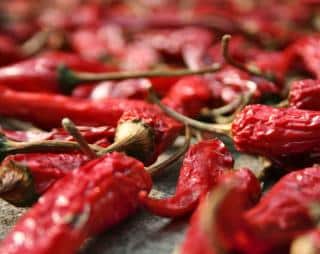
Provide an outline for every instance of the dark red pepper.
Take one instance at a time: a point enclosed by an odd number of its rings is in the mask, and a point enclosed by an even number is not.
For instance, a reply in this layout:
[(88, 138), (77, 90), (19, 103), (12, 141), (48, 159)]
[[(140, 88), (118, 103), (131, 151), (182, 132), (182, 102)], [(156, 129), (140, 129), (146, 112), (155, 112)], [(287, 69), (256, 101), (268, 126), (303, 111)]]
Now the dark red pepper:
[(9, 254), (18, 253), (36, 253), (41, 254), (58, 253), (63, 254), (75, 253), (79, 248), (85, 239), (101, 232), (120, 222), (133, 213), (138, 208), (138, 193), (143, 190), (148, 191), (151, 189), (151, 180), (150, 176), (144, 169), (142, 163), (134, 159), (118, 153), (112, 153), (95, 160), (72, 172), (61, 179), (48, 191), (40, 198), (36, 205), (31, 208), (20, 220), (13, 229), (2, 242), (0, 248), (0, 252)]
[(156, 215), (168, 217), (175, 217), (182, 216), (193, 211), (196, 207), (199, 201), (212, 187), (216, 185), (219, 176), (223, 174), (225, 170), (232, 168), (233, 161), (231, 155), (222, 142), (217, 139), (203, 141), (190, 147), (184, 159), (177, 185), (176, 193), (172, 197), (161, 199), (156, 199), (147, 196), (147, 193), (140, 193), (140, 200), (147, 209)]
[(241, 237), (241, 232), (243, 228), (243, 220), (241, 216), (245, 211), (251, 207), (258, 201), (261, 192), (260, 188), (260, 184), (257, 178), (247, 168), (234, 171), (226, 171), (219, 179), (217, 185), (209, 195), (204, 198), (195, 212), (191, 219), (190, 225), (185, 238), (180, 248), (180, 253), (191, 254), (204, 254), (224, 253), (233, 251), (237, 248), (236, 243)]

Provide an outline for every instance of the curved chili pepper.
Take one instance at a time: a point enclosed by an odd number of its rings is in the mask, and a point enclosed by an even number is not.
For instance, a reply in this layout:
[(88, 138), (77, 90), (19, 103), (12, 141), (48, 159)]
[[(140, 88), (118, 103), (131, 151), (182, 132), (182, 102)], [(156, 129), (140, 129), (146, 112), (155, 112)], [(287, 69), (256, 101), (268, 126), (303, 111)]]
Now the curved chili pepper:
[(59, 82), (59, 79), (57, 71), (58, 66), (63, 64), (79, 71), (104, 72), (112, 69), (98, 62), (85, 60), (74, 54), (58, 52), (49, 52), (43, 54), (40, 56), (26, 60), (7, 66), (0, 68), (0, 83), (12, 89), (20, 91), (55, 93), (66, 91), (69, 89)]
[(190, 147), (183, 161), (177, 186), (176, 193), (171, 197), (163, 199), (156, 199), (147, 196), (147, 193), (143, 192), (140, 195), (140, 199), (142, 203), (148, 210), (157, 215), (168, 217), (175, 217), (182, 216), (194, 210), (200, 200), (212, 187), (216, 185), (218, 177), (226, 170), (230, 169), (233, 163), (232, 156), (222, 142), (217, 139), (203, 141)]
[(269, 253), (287, 246), (295, 237), (312, 229), (315, 225), (310, 210), (310, 205), (315, 202), (319, 201), (320, 195), (319, 180), (320, 182), (320, 172), (319, 167), (312, 167), (290, 173), (281, 178), (267, 193), (255, 207), (245, 213), (244, 217), (247, 227), (246, 229), (249, 239), (248, 243), (242, 247), (246, 253)]
[[(58, 180), (73, 170), (78, 168), (90, 160), (87, 156), (80, 154), (50, 154), (43, 153), (39, 154), (20, 154), (7, 156), (0, 166), (1, 190), (1, 198), (17, 206), (23, 206), (30, 205), (35, 199), (46, 191)], [(15, 175), (22, 177), (14, 177)], [(12, 176), (10, 180), (10, 175)]]
[(320, 104), (319, 100), (320, 90), (320, 82), (317, 80), (306, 79), (308, 80), (301, 80), (293, 82), (292, 83), (290, 87), (289, 96), (289, 104), (292, 108), (293, 107), (301, 109), (314, 110), (320, 110)]
[(241, 233), (243, 226), (243, 222), (241, 215), (258, 201), (261, 192), (259, 180), (247, 168), (234, 171), (228, 171), (220, 177), (216, 187), (203, 199), (191, 219), (190, 225), (180, 249), (179, 253), (192, 254), (200, 254), (204, 253), (209, 254), (229, 252), (237, 248), (236, 243), (241, 237)]
[(96, 102), (67, 97), (66, 96), (40, 93), (31, 93), (15, 91), (0, 86), (0, 115), (14, 117), (30, 121), (39, 126), (48, 129), (60, 126), (61, 120), (64, 117), (70, 117), (77, 125), (92, 126), (101, 126), (105, 125), (116, 126), (117, 122), (124, 111), (129, 108), (133, 108), (143, 106), (147, 106), (146, 102), (121, 99), (112, 99), (102, 102)]
[(289, 156), (303, 155), (307, 154), (310, 158), (317, 155), (319, 151), (318, 141), (319, 137), (318, 134), (320, 130), (320, 113), (316, 111), (309, 111), (290, 108), (274, 108), (269, 106), (259, 105), (249, 105), (242, 110), (236, 117), (232, 125), (232, 134), (235, 145), (238, 150), (244, 152), (262, 155), (279, 161)]
[(36, 253), (41, 254), (58, 253), (63, 254), (75, 253), (86, 238), (99, 233), (122, 221), (136, 210), (138, 206), (138, 193), (143, 190), (148, 191), (151, 189), (151, 180), (150, 176), (144, 169), (142, 163), (134, 159), (118, 153), (112, 153), (88, 163), (57, 181), (55, 185), (40, 198), (39, 202), (28, 211), (20, 220), (9, 234), (0, 245), (0, 252), (9, 254), (18, 253)]

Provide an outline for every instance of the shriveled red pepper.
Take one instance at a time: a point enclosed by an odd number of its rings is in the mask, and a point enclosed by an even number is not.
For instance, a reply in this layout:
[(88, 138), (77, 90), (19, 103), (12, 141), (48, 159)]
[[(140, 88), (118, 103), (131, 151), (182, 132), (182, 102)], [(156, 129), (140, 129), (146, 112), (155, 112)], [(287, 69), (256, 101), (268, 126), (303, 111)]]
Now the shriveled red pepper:
[(146, 192), (142, 192), (140, 195), (140, 199), (142, 203), (148, 210), (157, 215), (168, 217), (179, 217), (191, 212), (195, 209), (199, 201), (212, 187), (216, 185), (219, 176), (223, 174), (225, 170), (232, 168), (233, 161), (231, 155), (222, 142), (217, 139), (202, 141), (190, 147), (184, 159), (177, 185), (176, 193), (172, 197), (161, 199), (157, 199), (150, 197), (148, 197)]
[(50, 154), (42, 153), (40, 154), (19, 154), (7, 156), (0, 166), (1, 190), (1, 198), (17, 206), (23, 206), (30, 205), (39, 196), (49, 189), (56, 181), (64, 176), (68, 173), (78, 168), (88, 162), (89, 158), (85, 155), (72, 153), (68, 154)]
[(301, 80), (292, 82), (290, 89), (288, 98), (289, 100), (289, 106), (301, 109), (314, 110), (320, 110), (320, 104), (319, 100), (320, 90), (320, 81), (318, 80), (314, 80), (309, 79), (305, 80)]
[(267, 193), (255, 207), (245, 213), (244, 217), (247, 227), (246, 229), (249, 240), (242, 248), (247, 253), (270, 253), (280, 249), (286, 249), (292, 240), (296, 237), (306, 232), (315, 226), (310, 208), (313, 203), (319, 201), (320, 195), (319, 180), (320, 182), (320, 171), (318, 166), (308, 168), (290, 173), (281, 178)]
[(76, 70), (80, 71), (105, 72), (113, 69), (98, 62), (85, 60), (74, 54), (59, 52), (49, 52), (36, 57), (7, 66), (0, 68), (0, 83), (12, 89), (20, 91), (39, 92), (53, 93), (70, 91), (71, 90), (59, 81), (59, 74), (57, 71), (58, 65), (65, 65)]
[(230, 252), (236, 250), (237, 241), (241, 238), (241, 232), (243, 228), (243, 220), (241, 216), (245, 211), (253, 206), (258, 200), (261, 192), (260, 188), (260, 184), (257, 178), (247, 168), (234, 171), (228, 171), (219, 178), (217, 185), (209, 195), (203, 198), (199, 206), (193, 215), (191, 219), (190, 225), (180, 249), (179, 253), (192, 254), (209, 254)]
[(85, 239), (101, 232), (107, 229), (123, 220), (133, 213), (137, 208), (139, 204), (138, 199), (138, 193), (143, 190), (148, 191), (151, 189), (151, 180), (150, 176), (144, 169), (142, 163), (134, 159), (119, 153), (108, 154), (85, 165), (67, 175), (60, 180), (48, 191), (40, 198), (36, 205), (31, 208), (20, 220), (2, 242), (0, 246), (0, 252), (9, 254), (18, 253), (33, 253), (42, 254), (57, 253), (64, 254), (75, 253), (79, 248)]
[(232, 125), (232, 136), (237, 149), (244, 152), (262, 155), (280, 162), (289, 156), (306, 155), (310, 158), (316, 157), (319, 151), (319, 138), (318, 134), (320, 129), (320, 113), (317, 111), (309, 111), (290, 108), (275, 108), (263, 105), (249, 105), (242, 110), (236, 117)]

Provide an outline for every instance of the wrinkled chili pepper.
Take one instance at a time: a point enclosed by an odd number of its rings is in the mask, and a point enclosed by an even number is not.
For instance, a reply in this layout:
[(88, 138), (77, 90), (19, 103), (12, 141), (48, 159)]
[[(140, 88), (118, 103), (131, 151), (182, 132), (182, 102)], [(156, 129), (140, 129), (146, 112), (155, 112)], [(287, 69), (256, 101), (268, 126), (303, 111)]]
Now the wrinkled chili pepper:
[(292, 83), (290, 87), (288, 99), (289, 99), (289, 104), (292, 108), (293, 107), (301, 109), (314, 110), (319, 110), (320, 108), (319, 96), (320, 94), (320, 82), (317, 80), (306, 79), (308, 80), (301, 80), (293, 82)]
[(316, 157), (319, 151), (318, 143), (318, 135), (320, 128), (320, 114), (316, 111), (309, 111), (290, 108), (274, 108), (269, 106), (259, 105), (249, 105), (242, 110), (236, 117), (232, 125), (232, 134), (235, 145), (238, 150), (244, 152), (262, 155), (280, 162), (288, 156), (307, 155), (311, 158)]
[(79, 248), (86, 238), (99, 233), (107, 229), (123, 220), (134, 212), (138, 206), (138, 193), (143, 190), (148, 191), (151, 189), (151, 180), (150, 176), (144, 169), (142, 163), (134, 159), (115, 152), (94, 160), (75, 170), (61, 179), (48, 191), (39, 200), (20, 220), (1, 244), (0, 248), (0, 252), (9, 254), (18, 253), (37, 253), (41, 254), (48, 253), (75, 253)]
[(217, 139), (202, 141), (190, 147), (183, 161), (177, 186), (176, 192), (172, 197), (161, 199), (157, 199), (147, 196), (147, 193), (143, 192), (140, 195), (140, 200), (147, 209), (156, 215), (168, 217), (179, 217), (193, 211), (196, 207), (199, 201), (212, 187), (216, 185), (219, 176), (226, 170), (232, 168), (233, 161), (231, 155), (222, 142)]
[(192, 216), (189, 228), (187, 232), (184, 240), (180, 248), (180, 253), (193, 254), (200, 254), (204, 253), (208, 254), (229, 252), (237, 248), (236, 243), (241, 236), (241, 232), (243, 227), (243, 221), (241, 217), (245, 210), (249, 209), (258, 201), (261, 192), (260, 188), (260, 184), (257, 178), (247, 168), (234, 171), (230, 170), (221, 175), (215, 188), (207, 196), (203, 198), (199, 206)]
[(21, 206), (30, 205), (39, 196), (51, 187), (56, 181), (64, 176), (68, 173), (78, 168), (90, 160), (87, 156), (80, 154), (50, 154), (42, 153), (40, 154), (20, 154), (7, 156), (0, 166), (1, 184), (1, 198), (17, 206)]
[(319, 181), (320, 179), (320, 171), (318, 166), (292, 172), (281, 178), (263, 197), (257, 205), (245, 213), (244, 217), (246, 224), (246, 229), (249, 240), (242, 248), (247, 253), (272, 253), (277, 250), (288, 248), (290, 243), (295, 237), (304, 233), (311, 229), (315, 226), (310, 208), (313, 203), (319, 201), (320, 195)]
[(113, 69), (100, 63), (82, 59), (78, 56), (74, 54), (58, 52), (49, 52), (36, 57), (29, 59), (7, 66), (0, 68), (0, 80), (1, 84), (18, 91), (41, 92), (56, 92), (54, 93), (68, 91), (68, 87), (63, 86), (63, 84), (59, 83), (59, 77), (56, 69), (62, 64), (79, 71), (104, 72), (112, 70)]

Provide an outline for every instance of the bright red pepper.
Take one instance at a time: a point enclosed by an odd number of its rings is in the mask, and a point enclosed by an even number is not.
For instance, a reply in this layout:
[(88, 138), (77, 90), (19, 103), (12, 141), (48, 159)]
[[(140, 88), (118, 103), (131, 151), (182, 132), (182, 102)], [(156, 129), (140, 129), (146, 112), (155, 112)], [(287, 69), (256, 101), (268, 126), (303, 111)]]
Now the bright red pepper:
[(0, 84), (8, 87), (12, 89), (22, 91), (54, 93), (68, 91), (69, 88), (60, 83), (57, 69), (59, 65), (65, 65), (73, 69), (80, 71), (103, 72), (110, 71), (112, 69), (100, 63), (83, 59), (74, 54), (58, 52), (48, 52), (36, 57), (4, 67), (0, 68)]
[[(49, 189), (56, 181), (64, 176), (68, 173), (78, 168), (90, 160), (87, 156), (80, 154), (50, 154), (43, 153), (39, 154), (19, 154), (7, 156), (0, 166), (0, 173), (2, 180), (2, 189), (4, 184), (9, 186), (1, 190), (1, 198), (17, 206), (21, 206), (30, 205), (39, 196)], [(26, 174), (25, 178), (18, 178), (14, 184), (9, 183), (5, 183), (5, 180), (11, 174), (13, 175), (18, 174)]]
[(161, 199), (157, 199), (147, 196), (147, 193), (141, 193), (140, 196), (141, 201), (146, 208), (153, 213), (160, 216), (171, 217), (175, 217), (182, 216), (193, 211), (196, 207), (200, 199), (214, 186), (215, 186), (220, 175), (222, 175), (224, 171), (230, 169), (233, 163), (232, 156), (222, 142), (217, 139), (203, 141), (190, 147), (184, 159), (177, 185), (176, 193), (172, 197)]
[(319, 167), (312, 167), (290, 173), (281, 178), (267, 193), (255, 207), (245, 213), (244, 217), (247, 227), (246, 229), (249, 239), (244, 248), (245, 253), (275, 253), (272, 252), (284, 248), (288, 248), (288, 244), (297, 236), (313, 228), (315, 224), (311, 216), (310, 207), (313, 202), (319, 201), (320, 195), (319, 180), (320, 182), (320, 172)]
[(249, 105), (242, 110), (236, 117), (232, 125), (232, 136), (237, 149), (243, 152), (262, 155), (281, 163), (284, 159), (300, 156), (306, 156), (310, 158), (316, 159), (319, 149), (320, 113), (317, 111), (309, 111), (290, 108), (275, 108), (263, 105)]
[(257, 178), (253, 175), (251, 171), (244, 169), (233, 171), (228, 171), (220, 177), (217, 185), (209, 195), (203, 199), (199, 206), (193, 215), (191, 219), (190, 225), (185, 238), (180, 248), (180, 253), (189, 254), (210, 254), (233, 251), (237, 248), (236, 244), (237, 240), (241, 239), (241, 233), (243, 226), (243, 222), (241, 215), (258, 201), (261, 192), (260, 188), (260, 184)]
[(40, 198), (36, 205), (31, 208), (20, 220), (1, 244), (0, 249), (0, 253), (5, 253), (9, 254), (18, 253), (32, 254), (31, 253), (43, 254), (56, 253), (63, 254), (75, 253), (79, 248), (86, 238), (99, 233), (107, 229), (123, 220), (134, 212), (138, 206), (138, 193), (143, 190), (148, 191), (151, 189), (151, 180), (150, 176), (144, 169), (142, 163), (134, 159), (118, 153), (112, 153), (95, 160), (68, 174), (60, 180), (48, 191)]
[(102, 125), (116, 126), (117, 122), (124, 111), (129, 108), (142, 107), (140, 106), (147, 107), (149, 105), (142, 101), (138, 101), (121, 99), (112, 99), (102, 102), (95, 102), (87, 100), (82, 100), (59, 95), (54, 95), (42, 93), (31, 93), (15, 91), (2, 87), (0, 89), (0, 114), (4, 116), (17, 117), (32, 122), (41, 127), (49, 129), (60, 126), (63, 117), (68, 117), (74, 121), (77, 125), (92, 126), (104, 126)]
[(289, 106), (301, 109), (314, 110), (320, 110), (320, 104), (319, 100), (320, 92), (320, 81), (318, 80), (314, 80), (309, 79), (305, 80), (301, 80), (297, 81), (291, 83), (288, 99), (289, 97)]

